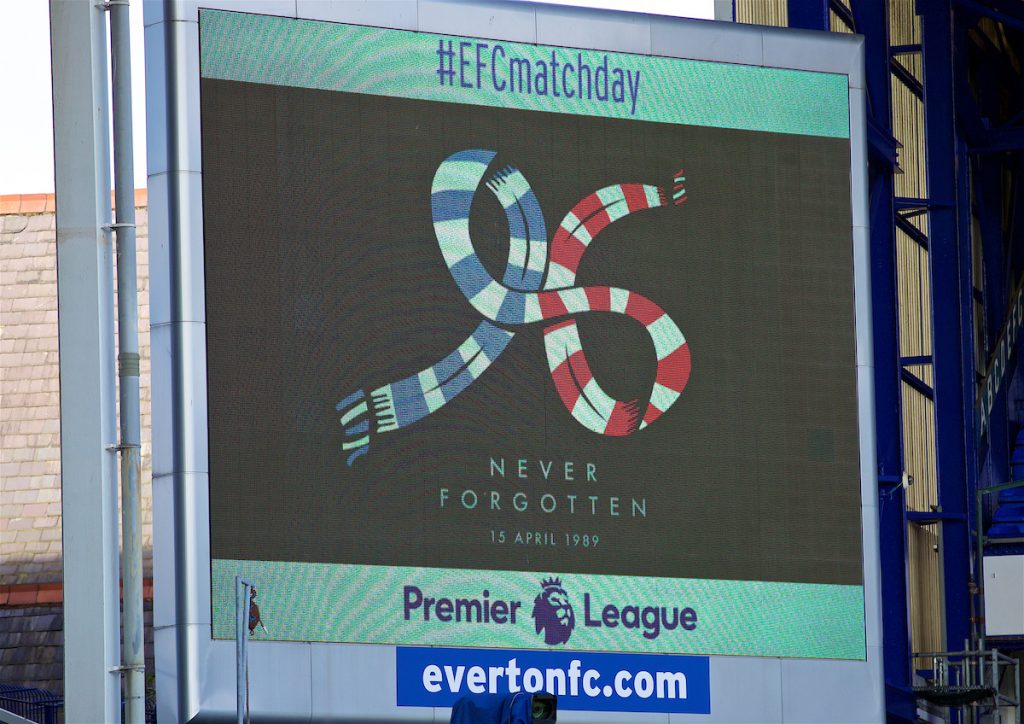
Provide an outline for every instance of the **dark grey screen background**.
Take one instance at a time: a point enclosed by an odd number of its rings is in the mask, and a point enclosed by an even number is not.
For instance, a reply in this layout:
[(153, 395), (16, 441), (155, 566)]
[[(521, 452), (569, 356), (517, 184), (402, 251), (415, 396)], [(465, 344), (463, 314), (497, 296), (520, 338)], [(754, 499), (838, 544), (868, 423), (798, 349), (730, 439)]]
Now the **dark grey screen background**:
[[(862, 583), (848, 141), (467, 106), (203, 79), (201, 83), (209, 394), (211, 553), (213, 558), (330, 562), (852, 584)], [(350, 392), (391, 382), (431, 365), (456, 348), (481, 320), (452, 281), (433, 235), (430, 207), (430, 182), (440, 161), (464, 148), (487, 148), (521, 169), (539, 198), (551, 236), (562, 217), (581, 197), (605, 185), (627, 182), (665, 184), (684, 165), (690, 198), (682, 207), (639, 212), (612, 225), (587, 249), (578, 283), (617, 286), (641, 293), (667, 310), (690, 342), (694, 370), (680, 400), (650, 428), (623, 439), (599, 436), (581, 427), (562, 406), (548, 373), (540, 326), (525, 327), (493, 366), (455, 401), (411, 427), (374, 438), (369, 454), (348, 469), (335, 403)], [(612, 396), (646, 402), (655, 370), (654, 350), (643, 328), (619, 315), (592, 314), (579, 317), (582, 339), (596, 377)], [(508, 224), (494, 197), (482, 189), (475, 199), (470, 230), (491, 274), (501, 278)], [(550, 533), (563, 544), (542, 546), (492, 543), (492, 531)], [(581, 503), (569, 514), (565, 495), (598, 496), (598, 515)], [(565, 534), (598, 535), (597, 547), (566, 547)], [(481, 498), (476, 510), (462, 510), (457, 499), (468, 488)], [(489, 459), (505, 458), (507, 479), (490, 477)], [(510, 497), (520, 490), (530, 498), (528, 512), (514, 511)], [(630, 498), (646, 499), (646, 517), (630, 517)], [(544, 492), (560, 501), (554, 514), (538, 508)], [(556, 474), (564, 460), (576, 463), (576, 481)], [(529, 479), (514, 477), (517, 459), (528, 460)], [(543, 481), (538, 461), (553, 461), (552, 480)], [(489, 491), (501, 493), (502, 510), (488, 510)], [(620, 516), (608, 515), (608, 497), (620, 497)], [(597, 465), (597, 482), (583, 480), (586, 463)], [(451, 490), (446, 507), (439, 507), (440, 488)]]

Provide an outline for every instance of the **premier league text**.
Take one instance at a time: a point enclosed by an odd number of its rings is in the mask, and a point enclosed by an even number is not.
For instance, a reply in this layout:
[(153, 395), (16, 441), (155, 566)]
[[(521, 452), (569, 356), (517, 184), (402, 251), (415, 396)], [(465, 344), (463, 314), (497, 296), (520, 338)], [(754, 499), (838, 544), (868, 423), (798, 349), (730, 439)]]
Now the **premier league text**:
[[(419, 620), (426, 623), (433, 621), (443, 623), (515, 625), (523, 620), (522, 611), (527, 609), (522, 600), (505, 600), (491, 596), (491, 592), (485, 589), (479, 597), (442, 596), (426, 594), (417, 585), (405, 585), (402, 604), (404, 620)], [(693, 631), (698, 627), (698, 614), (694, 608), (687, 606), (673, 607), (645, 605), (641, 603), (618, 604), (611, 602), (600, 602), (588, 591), (583, 594), (582, 621), (586, 628), (618, 628), (633, 629), (649, 640), (657, 639), (662, 633), (676, 630)]]
[(582, 52), (559, 56), (559, 52), (553, 49), (549, 58), (528, 58), (516, 56), (502, 44), (477, 41), (458, 41), (441, 38), (437, 48), (438, 64), (436, 72), (440, 85), (523, 95), (544, 96), (580, 101), (627, 104), (631, 115), (635, 115), (641, 86), (641, 71), (619, 67), (604, 53), (599, 61), (585, 60)]

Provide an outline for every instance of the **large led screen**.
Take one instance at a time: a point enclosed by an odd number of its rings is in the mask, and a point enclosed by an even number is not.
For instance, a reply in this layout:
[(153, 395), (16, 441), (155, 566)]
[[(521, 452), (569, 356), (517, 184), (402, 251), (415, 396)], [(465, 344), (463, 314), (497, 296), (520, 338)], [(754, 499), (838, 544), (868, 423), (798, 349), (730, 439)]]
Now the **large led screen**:
[(847, 77), (209, 11), (200, 20), (202, 145), (209, 430), (213, 635), (225, 639), (234, 634), (234, 576), (255, 583), (268, 639), (285, 640), (863, 659), (865, 654), (850, 186), (849, 106)]

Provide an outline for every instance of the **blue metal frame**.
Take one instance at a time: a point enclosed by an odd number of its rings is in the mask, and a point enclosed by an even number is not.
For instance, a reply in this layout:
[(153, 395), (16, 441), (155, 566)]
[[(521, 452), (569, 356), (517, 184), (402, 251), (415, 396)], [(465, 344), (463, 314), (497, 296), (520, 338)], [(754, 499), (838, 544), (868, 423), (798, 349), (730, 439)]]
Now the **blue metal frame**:
[(912, 691), (907, 556), (907, 526), (905, 490), (902, 485), (904, 462), (903, 454), (901, 372), (898, 321), (895, 229), (897, 220), (894, 195), (897, 143), (892, 134), (891, 88), (892, 79), (887, 3), (856, 1), (853, 5), (853, 28), (865, 37), (865, 74), (867, 87), (869, 140), (872, 151), (869, 167), (870, 227), (871, 240), (877, 455), (879, 468), (879, 530), (880, 534), (883, 614), (883, 653), (886, 688), (886, 709), (891, 720), (916, 721), (916, 704)]
[[(888, 4), (863, 0), (852, 3), (852, 14), (843, 7), (833, 7), (843, 21), (864, 36), (869, 107), (869, 134), (873, 141), (870, 175), (876, 401), (880, 494), (880, 530), (882, 551), (883, 627), (888, 716), (893, 720), (915, 720), (916, 706), (912, 691), (907, 585), (907, 524), (939, 524), (941, 532), (946, 645), (958, 648), (970, 634), (972, 562), (969, 519), (977, 477), (973, 406), (975, 389), (970, 177), (967, 146), (956, 132), (957, 99), (969, 93), (964, 78), (954, 78), (954, 66), (966, 64), (966, 27), (956, 17), (952, 0), (931, 0), (917, 4), (923, 30), (921, 46), (888, 47)], [(903, 467), (901, 401), (902, 382), (935, 401), (938, 511), (908, 513), (901, 481)], [(932, 355), (899, 359), (894, 235), (897, 227), (928, 251), (931, 276)], [(894, 199), (893, 178), (896, 143), (892, 136), (890, 91), (895, 78), (925, 102), (928, 199)], [(788, 1), (791, 27), (828, 29), (827, 3)], [(1003, 148), (1016, 143), (1019, 128), (977, 133), (980, 149)], [(921, 83), (894, 55), (921, 52), (925, 80)], [(995, 285), (986, 309), (999, 304), (1000, 316), (1005, 315), (1005, 285)], [(932, 363), (934, 388), (905, 367)], [(927, 212), (929, 234), (922, 233), (907, 219)], [(1001, 275), (1001, 265), (990, 271)], [(1003, 250), (990, 248), (989, 255)]]
[(922, 380), (910, 371), (904, 368), (900, 372), (901, 380), (923, 395), (930, 400), (934, 400), (934, 390)]
[[(851, 10), (835, 0), (788, 0), (789, 25), (798, 28), (828, 30), (830, 9), (847, 26), (864, 36), (867, 81), (876, 413), (879, 473), (884, 656), (888, 720), (916, 721), (916, 702), (912, 689), (907, 576), (907, 524), (939, 525), (946, 647), (959, 649), (981, 616), (973, 611), (974, 565), (970, 524), (977, 486), (1004, 483), (1011, 475), (1010, 436), (1024, 421), (1024, 373), (1017, 351), (991, 414), (987, 435), (978, 442), (975, 398), (977, 389), (975, 303), (983, 302), (982, 347), (990, 354), (1009, 316), (1010, 298), (1024, 269), (1024, 211), (1014, 213), (1007, 229), (1002, 206), (1006, 169), (1013, 172), (1012, 205), (1024, 210), (1024, 153), (1007, 156), (1004, 152), (1024, 150), (1024, 110), (1001, 115), (1008, 77), (1024, 95), (1024, 75), (977, 78), (967, 82), (968, 32), (983, 16), (1024, 32), (1024, 9), (1012, 0), (918, 0), (922, 39), (920, 45), (888, 46), (888, 2), (853, 0)], [(938, 507), (937, 511), (907, 512), (903, 483), (901, 387), (904, 382), (935, 402)], [(932, 353), (900, 359), (894, 235), (897, 227), (928, 251), (931, 281)], [(891, 83), (899, 82), (924, 101), (928, 199), (893, 198), (898, 142), (892, 137)], [(923, 83), (893, 56), (920, 53), (923, 61)], [(980, 260), (973, 255), (972, 212), (977, 216), (983, 251)], [(932, 364), (933, 387), (905, 368)], [(974, 263), (983, 263), (984, 291), (976, 293), (972, 271)], [(928, 234), (922, 232), (908, 219), (927, 213)], [(984, 47), (988, 39), (978, 36), (972, 41)], [(1024, 349), (1024, 333), (1015, 346)], [(984, 52), (998, 52), (989, 42)]]
[[(983, 346), (990, 352), (1009, 317), (1009, 294), (1024, 271), (1024, 227), (1017, 212), (1004, 229), (1004, 171), (1011, 167), (1017, 179), (1024, 177), (1024, 154), (1009, 158), (1000, 152), (1024, 150), (1024, 111), (996, 126), (1001, 91), (1008, 78), (987, 76), (968, 83), (968, 32), (983, 15), (1024, 32), (1024, 8), (1004, 0), (930, 0), (916, 4), (922, 25), (922, 44), (888, 47), (888, 3), (863, 1), (851, 3), (853, 11), (833, 5), (843, 22), (864, 36), (870, 138), (892, 138), (890, 94), (894, 78), (925, 101), (928, 199), (893, 199), (893, 164), (886, 164), (888, 142), (873, 142), (870, 173), (872, 275), (882, 558), (884, 635), (888, 717), (892, 721), (916, 719), (911, 683), (906, 574), (906, 523), (940, 525), (946, 647), (960, 648), (982, 613), (973, 611), (974, 569), (971, 528), (977, 485), (1004, 482), (1011, 477), (1010, 440), (1013, 425), (1024, 425), (1024, 410), (1014, 409), (1010, 401), (1024, 396), (1024, 367), (1013, 358), (1006, 385), (1001, 387), (981, 449), (975, 436), (976, 345), (974, 317), (976, 300), (984, 302)], [(904, 382), (935, 401), (938, 511), (907, 512), (900, 479), (903, 465), (900, 385)], [(894, 227), (929, 251), (932, 288), (932, 354), (900, 358), (895, 272)], [(977, 214), (982, 240), (984, 292), (977, 296), (973, 280), (972, 209)], [(790, 0), (791, 26), (827, 28), (827, 21), (815, 26), (821, 3), (799, 9), (797, 0)], [(893, 56), (918, 52), (923, 56), (924, 82), (920, 82)], [(905, 368), (932, 364), (934, 388)], [(1024, 209), (1024, 183), (1016, 182), (1011, 192), (1018, 208)], [(907, 219), (927, 212), (928, 236)], [(1024, 76), (1013, 79), (1024, 92)]]
[[(935, 0), (917, 5), (921, 20), (923, 59), (926, 141), (926, 172), (929, 197), (935, 205), (929, 208), (929, 256), (932, 290), (932, 346), (935, 396), (937, 485), (939, 509), (951, 518), (941, 521), (941, 540), (946, 648), (959, 647), (970, 637), (970, 610), (971, 548), (968, 522), (970, 485), (974, 477), (968, 455), (970, 412), (974, 396), (964, 394), (975, 385), (973, 367), (973, 295), (970, 290), (970, 258), (969, 215), (961, 208), (968, 181), (955, 131), (955, 102), (953, 68), (955, 49), (952, 0)], [(963, 221), (969, 224), (964, 235)], [(958, 179), (957, 168), (964, 169)], [(965, 347), (971, 354), (965, 359)]]
[[(999, 81), (995, 74), (981, 74), (974, 80), (978, 98), (968, 93), (966, 107), (957, 114), (968, 130), (968, 139), (972, 153), (970, 161), (976, 196), (974, 208), (982, 243), (983, 303), (982, 346), (987, 360), (993, 353), (1007, 319), (1009, 297), (1012, 291), (1012, 260), (1007, 258), (1005, 249), (1013, 249), (1004, 235), (1002, 212), (1002, 177), (1005, 161), (1001, 156), (982, 152), (985, 144), (991, 143), (991, 137), (987, 137), (983, 116), (993, 111), (997, 114), (999, 103)], [(987, 487), (998, 485), (1012, 479), (1010, 442), (1011, 428), (1007, 407), (1011, 382), (1018, 367), (1019, 353), (1011, 359), (1011, 368), (993, 406), (979, 453), (979, 485)], [(957, 80), (967, 83), (965, 77)], [(966, 68), (960, 71), (966, 76)], [(1015, 122), (1012, 118), (1007, 126)]]
[[(980, 582), (980, 561), (976, 561), (974, 555), (973, 523), (975, 516), (979, 466), (977, 425), (975, 400), (977, 387), (976, 350), (974, 310), (975, 305), (973, 235), (971, 194), (972, 180), (966, 139), (954, 129), (955, 135), (956, 164), (954, 171), (956, 186), (959, 253), (959, 293), (961, 301), (960, 330), (962, 374), (962, 417), (965, 465), (965, 477), (957, 486), (966, 502), (965, 541), (967, 548), (965, 555), (968, 567), (967, 578), (964, 582), (967, 605), (961, 614), (964, 626), (974, 636), (978, 635), (977, 621), (984, 611), (977, 611), (975, 593)], [(968, 27), (964, 22), (955, 22), (953, 28), (953, 55), (951, 61), (954, 89), (954, 101), (960, 108), (966, 99), (973, 98), (966, 71)], [(952, 649), (958, 639), (948, 643)], [(953, 120), (960, 117), (962, 113), (956, 112)]]
[[(964, 102), (957, 115), (966, 135), (975, 190), (974, 209), (981, 238), (983, 267), (983, 301), (982, 348), (986, 373), (1011, 320), (1009, 315), (1011, 296), (1016, 299), (1016, 284), (1021, 268), (1019, 212), (1012, 214), (1009, 227), (1004, 228), (1004, 171), (1010, 171), (1014, 180), (1012, 205), (1016, 210), (1024, 201), (1020, 180), (1024, 171), (1024, 155), (992, 152), (1024, 149), (1024, 129), (1019, 125), (1024, 116), (1021, 104), (1009, 110), (1003, 107), (1007, 85), (1020, 97), (1024, 87), (1024, 75), (1011, 73), (1000, 57), (1001, 53), (984, 34), (975, 34), (973, 48), (964, 39), (962, 52), (974, 51), (978, 62), (991, 65), (994, 72), (974, 76), (970, 93), (963, 93)], [(1019, 459), (1019, 410), (1012, 409), (1021, 396), (1021, 348), (1024, 343), (1019, 337), (1009, 359), (989, 416), (987, 428), (980, 437), (977, 485), (986, 488), (1002, 485), (1019, 475), (1019, 466), (1010, 461)], [(958, 2), (965, 25), (987, 16), (1019, 31), (1024, 30), (1024, 12), (1017, 6), (992, 2), (985, 4), (962, 1)], [(998, 555), (1021, 550), (1022, 546), (993, 539), (983, 539), (984, 553)], [(986, 517), (998, 513), (1002, 496), (991, 496), (985, 499)], [(957, 81), (967, 88), (966, 63), (960, 63)]]
[(829, 30), (829, 0), (788, 0), (787, 5), (789, 27), (813, 30)]

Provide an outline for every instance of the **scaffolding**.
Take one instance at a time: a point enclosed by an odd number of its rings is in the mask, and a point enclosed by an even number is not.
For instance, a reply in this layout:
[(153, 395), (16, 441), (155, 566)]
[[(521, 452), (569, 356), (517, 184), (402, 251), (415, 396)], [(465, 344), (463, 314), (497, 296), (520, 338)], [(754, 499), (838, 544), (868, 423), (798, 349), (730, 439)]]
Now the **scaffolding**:
[(1021, 724), (1020, 691), (1020, 665), (1018, 661), (995, 650), (972, 650), (966, 648), (962, 651), (921, 653), (915, 656), (930, 661), (930, 677), (922, 684), (914, 686), (915, 696), (939, 707), (958, 712), (960, 721), (994, 724)]

